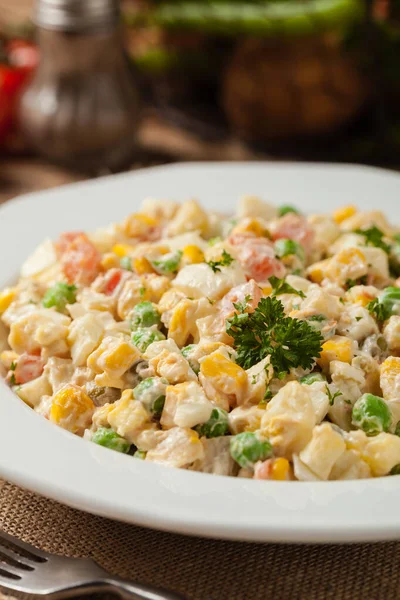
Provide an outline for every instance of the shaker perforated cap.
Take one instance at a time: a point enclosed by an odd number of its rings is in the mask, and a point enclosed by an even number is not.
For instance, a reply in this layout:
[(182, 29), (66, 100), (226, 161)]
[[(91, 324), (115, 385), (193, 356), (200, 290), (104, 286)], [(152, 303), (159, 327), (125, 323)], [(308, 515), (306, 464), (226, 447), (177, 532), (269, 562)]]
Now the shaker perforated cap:
[(34, 20), (35, 24), (41, 27), (52, 29), (69, 30), (81, 30), (112, 25), (116, 23), (119, 17), (119, 4), (117, 0), (36, 0), (36, 8), (34, 16)]

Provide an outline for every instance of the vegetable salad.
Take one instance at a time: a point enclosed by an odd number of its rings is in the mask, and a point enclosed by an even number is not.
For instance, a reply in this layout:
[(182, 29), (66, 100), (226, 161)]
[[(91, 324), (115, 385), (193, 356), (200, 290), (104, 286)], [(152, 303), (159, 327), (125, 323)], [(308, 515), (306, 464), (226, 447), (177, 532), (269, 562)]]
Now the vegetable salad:
[(254, 196), (242, 197), (233, 217), (205, 211), (194, 199), (180, 204), (165, 200), (145, 199), (140, 211), (115, 224), (92, 233), (66, 232), (56, 240), (45, 240), (22, 267), (19, 283), (0, 292), (0, 367), (8, 385), (32, 409), (55, 424), (92, 442), (136, 459), (207, 473), (267, 480), (321, 481), (376, 477), (400, 473), (400, 235), (379, 211), (363, 212), (349, 205), (330, 214), (302, 215), (292, 206), (275, 207)]

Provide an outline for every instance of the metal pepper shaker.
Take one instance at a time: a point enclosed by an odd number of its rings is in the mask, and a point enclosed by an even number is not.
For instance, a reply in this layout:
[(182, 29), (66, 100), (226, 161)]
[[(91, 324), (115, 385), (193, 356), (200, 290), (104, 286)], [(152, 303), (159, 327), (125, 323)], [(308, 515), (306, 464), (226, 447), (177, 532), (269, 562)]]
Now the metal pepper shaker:
[(129, 165), (135, 148), (135, 137), (140, 117), (139, 93), (122, 42), (119, 26), (119, 13), (117, 0), (37, 0), (34, 19), (38, 28), (38, 41), (40, 52), (40, 62), (37, 72), (21, 98), (21, 127), (34, 147), (51, 161), (64, 166), (93, 173), (119, 170)]

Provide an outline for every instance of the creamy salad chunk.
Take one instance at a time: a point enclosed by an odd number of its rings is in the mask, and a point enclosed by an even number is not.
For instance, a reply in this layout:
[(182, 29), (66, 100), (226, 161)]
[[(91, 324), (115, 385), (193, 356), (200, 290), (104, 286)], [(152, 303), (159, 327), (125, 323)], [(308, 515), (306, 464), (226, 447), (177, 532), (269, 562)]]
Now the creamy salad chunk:
[(293, 206), (274, 206), (255, 196), (241, 198), (235, 214), (229, 216), (205, 211), (195, 199), (181, 203), (146, 198), (139, 212), (129, 215), (124, 221), (93, 232), (67, 231), (56, 240), (46, 239), (24, 263), (17, 284), (0, 292), (0, 374), (19, 398), (49, 421), (96, 444), (141, 460), (210, 474), (278, 481), (323, 481), (379, 477), (400, 473), (400, 232), (378, 211), (363, 212), (350, 204), (331, 213), (306, 216)]

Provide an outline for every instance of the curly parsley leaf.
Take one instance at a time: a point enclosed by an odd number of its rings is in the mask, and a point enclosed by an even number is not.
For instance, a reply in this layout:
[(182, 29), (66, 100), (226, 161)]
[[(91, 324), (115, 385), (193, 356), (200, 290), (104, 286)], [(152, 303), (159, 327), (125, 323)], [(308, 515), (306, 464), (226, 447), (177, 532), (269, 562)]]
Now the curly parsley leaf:
[(338, 391), (336, 391), (333, 395), (331, 392), (328, 386), (327, 384), (325, 387), (329, 399), (329, 403), (332, 407), (336, 398), (343, 395), (342, 392)]
[(229, 266), (234, 260), (234, 258), (224, 249), (222, 253), (221, 259), (216, 261), (209, 261), (205, 263), (212, 269), (214, 273), (217, 272), (221, 271), (221, 267), (225, 266)]
[(285, 316), (283, 304), (276, 298), (271, 297), (261, 299), (254, 312), (250, 313), (241, 312), (228, 319), (226, 323), (226, 331), (234, 340), (234, 344), (237, 351), (237, 363), (244, 368), (248, 369), (269, 355), (276, 377), (281, 378), (293, 368), (300, 367), (311, 368), (315, 359), (320, 355), (323, 339), (319, 332), (309, 325), (306, 321), (302, 321)]
[(366, 229), (356, 229), (354, 233), (364, 236), (366, 245), (380, 248), (388, 254), (390, 254), (391, 249), (390, 245), (383, 241), (384, 233), (378, 228), (375, 225), (371, 227)]
[(273, 289), (272, 293), (272, 297), (284, 294), (294, 294), (298, 295), (302, 298), (305, 298), (305, 294), (300, 290), (296, 289), (289, 284), (283, 279), (280, 279), (275, 276), (270, 276), (269, 281)]
[(379, 298), (375, 298), (375, 299), (368, 303), (366, 307), (371, 314), (379, 321), (385, 321), (390, 317), (392, 313), (391, 308), (384, 304), (380, 302)]
[(244, 313), (246, 311), (248, 303), (251, 301), (251, 296), (247, 294), (242, 302), (233, 303), (234, 308), (240, 313)]

